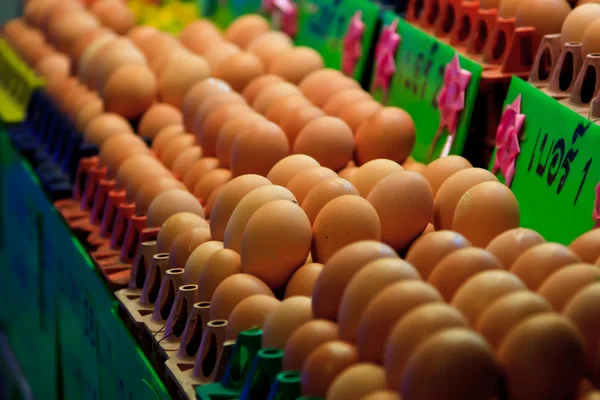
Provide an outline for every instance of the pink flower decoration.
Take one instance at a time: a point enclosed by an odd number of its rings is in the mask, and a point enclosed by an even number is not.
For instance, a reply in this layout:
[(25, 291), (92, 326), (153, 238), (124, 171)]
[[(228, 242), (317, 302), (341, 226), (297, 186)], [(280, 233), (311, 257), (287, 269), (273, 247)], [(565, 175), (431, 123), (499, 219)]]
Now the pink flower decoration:
[(290, 37), (294, 37), (297, 32), (297, 6), (290, 0), (263, 0), (262, 7), (267, 13), (274, 14), (279, 19), (280, 25), (280, 29)]
[(396, 17), (393, 22), (382, 30), (376, 49), (375, 58), (375, 75), (373, 85), (373, 89), (381, 88), (386, 94), (389, 90), (390, 82), (396, 71), (396, 67), (395, 58), (397, 50), (401, 41), (401, 36), (397, 33), (398, 20)]
[(362, 54), (362, 50), (361, 43), (365, 28), (365, 25), (362, 21), (362, 11), (357, 11), (352, 18), (345, 35), (343, 44), (344, 44), (342, 60), (342, 71), (349, 76), (353, 76), (356, 65), (360, 59)]
[(595, 227), (597, 227), (600, 222), (600, 182), (596, 187), (596, 195), (594, 203), (593, 218), (595, 222)]
[(512, 104), (507, 105), (502, 117), (496, 133), (496, 157), (491, 171), (495, 173), (500, 169), (506, 180), (506, 185), (510, 187), (515, 173), (515, 162), (517, 157), (520, 152), (519, 139), (519, 135), (522, 129), (526, 115), (520, 113), (521, 109), (521, 95), (518, 95)]
[(437, 135), (439, 136), (446, 127), (448, 131), (448, 136), (440, 156), (444, 157), (449, 154), (455, 135), (460, 113), (464, 108), (464, 102), (465, 92), (472, 75), (468, 70), (461, 69), (458, 55), (456, 53), (452, 60), (446, 66), (444, 74), (444, 83), (438, 96), (438, 107), (441, 113), (441, 120)]

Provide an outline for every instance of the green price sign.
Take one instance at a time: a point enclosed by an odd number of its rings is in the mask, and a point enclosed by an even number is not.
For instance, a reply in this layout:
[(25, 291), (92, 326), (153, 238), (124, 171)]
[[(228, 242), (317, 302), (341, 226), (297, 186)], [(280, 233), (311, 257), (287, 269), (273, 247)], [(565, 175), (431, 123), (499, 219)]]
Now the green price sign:
[[(417, 161), (426, 163), (440, 156), (446, 145), (449, 145), (447, 154), (461, 154), (470, 125), (471, 116), (476, 100), (482, 72), (481, 65), (458, 54), (458, 63), (460, 74), (470, 76), (463, 91), (464, 98), (461, 110), (455, 114), (456, 120), (452, 142), (448, 140), (449, 130), (443, 122), (449, 118), (443, 118), (438, 102), (439, 95), (445, 84), (445, 70), (457, 55), (456, 49), (411, 25), (393, 13), (385, 12), (383, 20), (383, 28), (397, 23), (396, 32), (400, 39), (395, 58), (395, 72), (389, 81), (389, 89), (385, 94), (379, 85), (371, 90), (376, 99), (389, 105), (400, 107), (410, 114), (416, 124), (417, 136), (412, 155)], [(372, 81), (376, 80), (377, 69), (375, 66)], [(449, 95), (454, 97), (455, 91), (449, 89)]]
[[(580, 235), (594, 227), (593, 214), (596, 196), (596, 187), (600, 181), (600, 160), (594, 160), (596, 149), (600, 148), (600, 127), (578, 114), (572, 111), (519, 78), (513, 78), (506, 98), (505, 107), (516, 104), (520, 101), (520, 114), (524, 115), (524, 122), (518, 141), (520, 150), (514, 163), (514, 174), (510, 187), (519, 201), (521, 213), (521, 226), (537, 230), (547, 240), (567, 244)], [(496, 175), (501, 181), (506, 182), (505, 172), (499, 168)], [(495, 150), (489, 167), (492, 171), (499, 151)]]

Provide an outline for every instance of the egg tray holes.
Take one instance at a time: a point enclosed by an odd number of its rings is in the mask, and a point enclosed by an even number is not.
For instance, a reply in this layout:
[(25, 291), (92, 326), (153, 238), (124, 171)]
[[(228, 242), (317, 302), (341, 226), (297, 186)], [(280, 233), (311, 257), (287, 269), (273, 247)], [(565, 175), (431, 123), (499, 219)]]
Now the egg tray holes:
[(541, 81), (547, 81), (550, 77), (551, 68), (553, 64), (553, 62), (550, 50), (548, 47), (545, 47), (540, 58), (538, 69), (538, 79)]
[[(580, 98), (581, 102), (585, 104), (589, 104), (592, 100), (595, 94), (596, 88), (596, 82), (597, 78), (596, 73), (596, 69), (593, 65), (589, 65), (585, 72), (584, 78), (582, 82), (580, 94)], [(600, 56), (600, 54), (597, 55)]]
[(202, 319), (198, 314), (191, 323), (192, 324), (190, 327), (191, 332), (188, 332), (188, 336), (186, 341), (185, 348), (186, 355), (190, 357), (195, 357), (199, 349), (204, 331), (204, 324)]
[(178, 305), (177, 313), (173, 321), (173, 331), (172, 335), (176, 338), (180, 338), (184, 331), (187, 323), (188, 315), (187, 311), (188, 305), (187, 299), (184, 296), (181, 301)]
[(174, 303), (175, 295), (174, 283), (170, 280), (167, 284), (167, 295), (163, 298), (162, 303), (160, 307), (160, 315), (162, 319), (166, 321), (168, 319), (169, 315)]
[(463, 16), (460, 22), (461, 24), (460, 28), (458, 32), (458, 40), (461, 42), (465, 41), (470, 36), (472, 27), (471, 26), (471, 19), (467, 16)]
[(430, 25), (434, 25), (439, 16), (440, 12), (439, 3), (435, 1), (433, 2), (432, 3), (432, 8), (427, 16), (427, 21)]
[(563, 61), (559, 75), (559, 89), (562, 91), (567, 91), (571, 86), (573, 82), (574, 74), (574, 61), (572, 52), (567, 52), (564, 56)]
[(456, 15), (454, 7), (452, 4), (447, 4), (446, 7), (446, 13), (445, 18), (442, 25), (443, 32), (448, 35), (453, 29), (456, 22)]
[(424, 10), (424, 0), (415, 0), (414, 3), (413, 8), (416, 19), (420, 19)]
[(488, 29), (487, 24), (483, 21), (482, 20), (479, 24), (478, 28), (477, 35), (474, 45), (474, 49), (476, 53), (481, 53), (483, 50), (487, 42), (488, 38)]

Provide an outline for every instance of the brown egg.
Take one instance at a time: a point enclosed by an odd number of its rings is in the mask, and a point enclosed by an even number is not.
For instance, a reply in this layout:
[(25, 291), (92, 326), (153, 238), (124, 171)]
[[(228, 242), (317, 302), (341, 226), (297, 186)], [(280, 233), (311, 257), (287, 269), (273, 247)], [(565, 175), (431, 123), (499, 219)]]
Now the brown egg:
[(237, 93), (232, 91), (230, 92), (222, 92), (214, 93), (204, 100), (197, 108), (195, 114), (192, 132), (198, 132), (202, 129), (203, 125), (210, 114), (221, 106), (235, 104), (245, 104), (244, 98)]
[(291, 148), (293, 148), (298, 137), (303, 128), (313, 121), (317, 119), (325, 116), (322, 110), (313, 106), (302, 107), (302, 106), (296, 109), (288, 110), (282, 117), (279, 124), (287, 136)]
[(285, 287), (290, 278), (297, 269), (303, 265), (310, 251), (310, 245), (312, 236), (311, 227), (308, 219), (300, 207), (292, 201), (286, 200), (277, 200), (268, 203), (259, 208), (248, 221), (243, 233), (241, 246), (242, 268), (243, 272), (253, 275), (259, 278), (274, 290)]
[(314, 72), (310, 74), (300, 82), (299, 87), (304, 95), (308, 96), (312, 92), (321, 88), (328, 82), (332, 80), (338, 80), (341, 78), (346, 78), (344, 74), (341, 71), (333, 69), (326, 68)]
[(495, 396), (500, 377), (500, 369), (495, 359), (493, 351), (481, 336), (465, 328), (449, 328), (441, 331), (428, 337), (412, 354), (406, 366), (400, 389), (402, 396), (408, 399), (444, 399), (451, 400), (474, 399), (489, 399)]
[(93, 74), (90, 78), (90, 88), (102, 91), (109, 76), (119, 67), (126, 64), (147, 65), (147, 61), (142, 52), (138, 50), (132, 42), (127, 39), (116, 39), (104, 46), (97, 54), (94, 59), (97, 65), (93, 70)]
[(214, 74), (222, 68), (226, 68), (228, 67), (225, 63), (228, 58), (236, 54), (239, 54), (243, 51), (237, 45), (227, 42), (221, 41), (217, 43), (213, 42), (207, 42), (213, 44), (210, 48), (203, 53), (204, 58), (210, 66)]
[(116, 180), (117, 187), (125, 189), (129, 189), (131, 184), (133, 188), (139, 188), (146, 176), (147, 172), (152, 171), (152, 176), (158, 176), (157, 173), (161, 176), (166, 176), (170, 175), (169, 172), (156, 158), (149, 154), (140, 154), (138, 155), (133, 155), (123, 162), (117, 171)]
[(532, 247), (523, 253), (514, 263), (510, 271), (519, 277), (527, 286), (531, 290), (537, 291), (541, 284), (553, 273), (559, 269), (568, 265), (582, 262), (575, 253), (565, 246), (555, 243), (543, 243)]
[(569, 300), (582, 289), (588, 285), (596, 282), (600, 280), (600, 268), (589, 264), (573, 264), (560, 269), (556, 271), (547, 278), (538, 289), (538, 293), (548, 301), (556, 312), (562, 312)]
[(256, 123), (264, 122), (264, 117), (250, 109), (238, 109), (237, 113), (229, 117), (222, 126), (220, 131), (218, 132), (216, 144), (216, 154), (219, 161), (219, 166), (225, 168), (230, 168), (230, 163), (231, 151), (233, 144), (241, 132), (251, 127)]
[(223, 59), (215, 73), (215, 77), (222, 79), (230, 84), (233, 89), (241, 93), (251, 81), (265, 73), (265, 69), (261, 60), (253, 54), (248, 52), (241, 52), (239, 53), (235, 53)]
[(280, 76), (287, 81), (297, 85), (307, 76), (313, 72), (324, 68), (324, 61), (322, 57), (318, 52), (311, 48), (302, 46), (298, 46), (283, 51), (273, 58), (272, 62), (268, 66), (268, 73)]
[(536, 39), (540, 40), (544, 35), (561, 33), (561, 28), (567, 16), (571, 11), (569, 4), (563, 0), (533, 0), (531, 1), (524, 1), (520, 3), (515, 16), (517, 27), (534, 27)]
[(442, 184), (452, 175), (459, 171), (472, 168), (472, 164), (463, 157), (455, 155), (450, 155), (435, 160), (428, 165), (422, 173), (424, 177), (428, 180), (432, 188), (434, 198)]
[(444, 301), (442, 297), (434, 287), (419, 280), (405, 280), (388, 285), (377, 294), (368, 304), (365, 308), (358, 325), (357, 338), (356, 342), (359, 349), (360, 360), (368, 362), (382, 363), (385, 351), (385, 341), (396, 323), (407, 313), (421, 304)]
[(294, 195), (300, 205), (304, 204), (304, 200), (308, 194), (318, 183), (328, 179), (335, 178), (336, 176), (335, 172), (328, 168), (322, 167), (316, 167), (305, 170), (299, 173), (288, 183), (287, 187)]
[(182, 117), (181, 112), (170, 104), (162, 103), (156, 103), (145, 112), (140, 121), (138, 128), (138, 132), (141, 137), (153, 138), (164, 129), (173, 125), (181, 125), (182, 121)]
[(267, 74), (258, 77), (251, 81), (245, 88), (243, 92), (243, 96), (248, 104), (253, 104), (256, 99), (261, 92), (266, 89), (273, 86), (278, 83), (282, 83), (284, 82), (282, 78), (278, 76), (274, 75)]
[(161, 226), (156, 241), (156, 253), (165, 253), (169, 252), (174, 240), (180, 233), (193, 230), (199, 228), (208, 228), (206, 220), (200, 216), (196, 214), (188, 212), (180, 212), (182, 213), (177, 213), (168, 218)]
[(343, 195), (332, 200), (323, 207), (317, 216), (313, 224), (313, 241), (311, 254), (316, 262), (326, 263), (329, 258), (337, 251), (349, 244), (364, 240), (380, 240), (382, 231), (381, 224), (377, 211), (367, 200), (355, 195)]
[(194, 135), (188, 134), (180, 135), (171, 140), (169, 144), (167, 144), (161, 153), (160, 160), (167, 168), (171, 169), (174, 162), (177, 157), (185, 150), (195, 145), (195, 139)]
[(91, 87), (97, 64), (95, 61), (96, 57), (111, 43), (115, 40), (115, 36), (110, 34), (101, 37), (90, 43), (80, 56), (78, 64), (77, 73), (78, 79), (89, 87)]
[(84, 141), (91, 144), (101, 147), (106, 140), (113, 135), (133, 133), (132, 127), (126, 119), (117, 114), (111, 113), (103, 113), (90, 121), (86, 127), (84, 134)]
[(459, 289), (455, 294), (452, 300), (452, 305), (458, 308), (469, 321), (472, 326), (476, 326), (481, 316), (485, 311), (489, 305), (502, 296), (508, 293), (523, 290), (527, 290), (525, 284), (516, 276), (508, 272), (499, 270), (489, 270), (478, 273), (467, 280)]
[(293, 44), (292, 39), (283, 32), (275, 31), (269, 31), (260, 35), (251, 41), (245, 49), (259, 58), (265, 66), (269, 66), (277, 56), (286, 50), (292, 48)]
[[(156, 181), (157, 185), (147, 185), (148, 187), (153, 186), (153, 190), (146, 188), (146, 194), (154, 195), (162, 190), (166, 188), (183, 188), (182, 184), (174, 179), (172, 175), (156, 158), (148, 156), (155, 161), (151, 163), (146, 163), (140, 168), (136, 168), (133, 172), (127, 179), (127, 186), (123, 188), (126, 190), (126, 201), (129, 203), (134, 203), (146, 183)], [(147, 205), (152, 201), (149, 197)], [(124, 162), (119, 171), (123, 169)]]
[[(550, 313), (546, 313), (527, 318), (508, 333), (497, 352), (497, 357), (506, 377), (507, 392), (511, 399), (530, 399), (537, 398), (541, 399), (556, 397), (565, 398), (575, 398), (578, 392), (579, 384), (584, 375), (585, 365), (584, 345), (581, 335), (574, 324), (564, 317)], [(525, 375), (529, 379), (522, 379)]]
[(211, 217), (212, 210), (215, 202), (218, 195), (222, 190), (224, 186), (224, 185), (215, 189), (210, 195), (205, 205), (205, 212), (206, 214), (208, 219), (212, 218)]
[(362, 400), (401, 400), (400, 395), (399, 393), (393, 391), (387, 390), (377, 390), (363, 397)]
[(301, 94), (300, 90), (295, 85), (285, 82), (278, 83), (272, 83), (258, 94), (252, 103), (252, 107), (259, 113), (264, 115), (272, 105), (288, 96), (296, 96)]
[(164, 176), (146, 182), (141, 186), (135, 198), (136, 215), (146, 215), (149, 207), (152, 202), (160, 193), (173, 189), (184, 189), (185, 187), (177, 180), (171, 176)]
[(179, 34), (179, 40), (190, 50), (197, 54), (204, 54), (207, 48), (207, 43), (212, 42), (223, 42), (219, 28), (211, 21), (207, 19), (198, 19), (187, 25)]
[[(560, 32), (562, 45), (569, 42), (582, 42), (587, 29), (594, 21), (600, 18), (600, 4), (589, 3), (589, 4), (579, 5), (574, 9), (566, 14), (562, 24), (562, 28)], [(583, 53), (584, 57), (588, 53)], [(559, 33), (558, 31), (553, 33)]]
[(311, 298), (302, 296), (296, 296), (283, 300), (267, 317), (263, 326), (262, 347), (284, 349), (288, 340), (292, 335), (296, 329), (313, 319), (311, 304)]
[(251, 42), (262, 34), (267, 32), (270, 30), (269, 23), (265, 18), (257, 14), (249, 14), (237, 18), (228, 27), (224, 34), (225, 39), (234, 43), (243, 48), (246, 48)]
[[(198, 246), (211, 240), (210, 234), (210, 230), (205, 227), (201, 227), (186, 231), (179, 234), (172, 243), (169, 253), (169, 268), (184, 268), (191, 254)], [(188, 283), (196, 283), (194, 282), (185, 282)]]
[(421, 237), (414, 242), (407, 253), (406, 260), (418, 270), (423, 279), (428, 279), (433, 270), (443, 258), (455, 251), (460, 249), (467, 248), (471, 246), (470, 242), (460, 234), (450, 231), (438, 231)]
[(273, 184), (286, 187), (290, 181), (300, 172), (311, 168), (320, 166), (318, 162), (312, 157), (302, 154), (297, 154), (286, 157), (273, 166), (273, 168), (268, 172), (267, 179)]
[(359, 195), (358, 191), (354, 188), (350, 182), (340, 178), (333, 177), (322, 181), (317, 184), (310, 190), (302, 204), (302, 208), (308, 217), (312, 227), (317, 216), (324, 206), (335, 198), (346, 195)]
[(226, 331), (225, 340), (235, 340), (241, 332), (257, 327), (262, 328), (267, 316), (273, 312), (279, 305), (280, 301), (273, 297), (268, 295), (253, 295), (244, 299), (234, 308), (229, 317)]
[[(218, 241), (209, 241), (200, 245), (193, 251), (189, 257), (184, 270), (184, 282), (191, 284), (198, 284), (199, 282), (200, 276), (209, 258), (218, 251), (223, 249), (223, 243)], [(204, 301), (210, 301), (211, 298), (203, 298), (201, 297), (197, 300)]]
[(183, 182), (186, 187), (191, 190), (195, 189), (197, 184), (207, 172), (217, 169), (219, 165), (217, 159), (212, 157), (204, 157), (193, 164), (188, 170), (185, 174), (183, 178)]
[(147, 39), (152, 37), (154, 34), (159, 33), (157, 29), (153, 27), (145, 25), (134, 26), (126, 35), (132, 42), (134, 42), (138, 47), (140, 43), (143, 43)]
[(372, 96), (367, 92), (360, 88), (350, 88), (338, 92), (329, 98), (329, 100), (323, 105), (323, 111), (328, 115), (335, 116), (339, 116), (344, 109), (359, 101), (366, 100), (372, 100)]
[(257, 174), (262, 176), (266, 176), (273, 166), (282, 159), (289, 155), (289, 144), (286, 136), (279, 126), (271, 122), (266, 121), (261, 123), (253, 125), (239, 134), (235, 140), (231, 149), (230, 162), (232, 174), (236, 177), (245, 174)]
[(192, 54), (186, 48), (180, 47), (174, 47), (165, 52), (161, 54), (156, 55), (152, 60), (150, 66), (153, 72), (159, 77), (167, 64), (174, 58), (181, 56), (184, 56)]
[(102, 92), (102, 96), (107, 111), (116, 113), (130, 119), (136, 119), (149, 109), (155, 101), (158, 90), (156, 80), (151, 70), (147, 67), (143, 65), (131, 64), (126, 64), (114, 70), (105, 82)]
[(91, 10), (92, 12), (101, 23), (117, 33), (121, 35), (127, 34), (129, 30), (135, 26), (134, 16), (127, 6), (119, 2), (103, 1), (93, 3)]
[(200, 270), (197, 282), (198, 286), (198, 298), (204, 300), (211, 299), (215, 291), (220, 284), (222, 282), (230, 276), (237, 274), (242, 272), (241, 265), (241, 260), (239, 254), (229, 249), (221, 249), (216, 251), (204, 262), (203, 266)]
[(339, 118), (345, 121), (355, 134), (356, 135), (360, 126), (365, 121), (383, 108), (381, 104), (371, 99), (360, 100), (344, 108), (339, 114)]
[[(210, 315), (211, 320), (218, 319), (228, 319), (233, 309), (243, 300), (248, 297), (255, 295), (268, 295), (274, 297), (270, 289), (261, 281), (256, 277), (246, 274), (235, 274), (225, 279), (216, 289), (211, 300)], [(263, 343), (264, 341), (264, 333), (263, 335)]]
[(369, 394), (385, 388), (385, 370), (379, 366), (369, 363), (359, 363), (346, 369), (340, 373), (332, 383), (327, 392), (327, 399), (334, 400), (359, 400)]
[(457, 250), (444, 257), (436, 266), (426, 281), (438, 289), (446, 301), (451, 301), (457, 290), (470, 278), (480, 272), (488, 270), (498, 270), (503, 269), (501, 264), (495, 256), (487, 251), (476, 247), (472, 247)]
[(362, 197), (366, 198), (376, 184), (384, 178), (396, 172), (399, 172), (403, 170), (402, 166), (392, 160), (384, 159), (371, 160), (357, 169), (350, 179), (350, 181), (356, 188)]
[(373, 114), (362, 123), (356, 133), (356, 159), (359, 164), (363, 164), (371, 160), (382, 158), (388, 158), (401, 164), (408, 156), (411, 152), (415, 142), (416, 134), (416, 129), (411, 117), (404, 111), (395, 107), (385, 107)]
[[(339, 92), (348, 89), (360, 89), (360, 85), (352, 79), (345, 76), (337, 77), (330, 76), (329, 78), (322, 79), (328, 75), (324, 73), (320, 79), (321, 81), (319, 86), (316, 87), (319, 89), (310, 88), (308, 78), (314, 75), (310, 73), (301, 83), (300, 87), (305, 96), (318, 107), (323, 107), (329, 99)], [(326, 71), (326, 70), (321, 69), (315, 72)]]
[(296, 154), (306, 154), (316, 159), (321, 165), (335, 170), (339, 170), (346, 166), (351, 159), (354, 149), (354, 142), (352, 132), (345, 122), (335, 117), (321, 117), (313, 120), (305, 125), (299, 133), (293, 145), (293, 152)]
[(594, 263), (600, 256), (600, 229), (594, 229), (583, 234), (573, 241), (568, 247), (575, 252), (579, 256), (583, 262), (588, 263)]
[(348, 166), (339, 172), (338, 175), (341, 178), (348, 180), (350, 180), (354, 174), (358, 171), (358, 167), (351, 165), (353, 166)]
[(600, 398), (600, 391), (591, 391), (587, 393), (580, 397), (578, 397), (578, 400), (599, 400)]
[[(516, 13), (521, 2), (521, 0), (503, 0), (495, 7), (489, 7), (492, 8), (498, 8), (498, 15), (503, 18), (510, 18), (515, 17)], [(491, 1), (494, 2), (494, 0)]]
[(488, 245), (486, 249), (500, 260), (505, 269), (510, 269), (518, 257), (527, 250), (534, 246), (545, 242), (544, 238), (539, 234), (531, 229), (523, 228), (515, 228), (507, 231), (495, 237)]
[(185, 129), (189, 132), (192, 132), (194, 125), (195, 115), (198, 108), (208, 97), (217, 93), (224, 93), (231, 92), (231, 87), (225, 82), (219, 79), (208, 78), (194, 84), (185, 94), (181, 108), (182, 112)]
[(288, 112), (301, 108), (307, 107), (312, 105), (309, 100), (301, 95), (294, 95), (283, 98), (282, 100), (275, 103), (270, 106), (264, 116), (269, 120), (275, 123), (280, 124), (282, 120)]
[(306, 358), (302, 372), (302, 377), (301, 382), (303, 395), (310, 396), (324, 397), (331, 384), (340, 373), (358, 362), (358, 352), (356, 346), (347, 342), (337, 341), (330, 341), (319, 346)]
[(284, 356), (282, 362), (282, 369), (285, 371), (302, 371), (305, 361), (312, 352), (321, 345), (328, 342), (333, 341), (338, 339), (339, 334), (337, 325), (331, 321), (317, 319), (308, 322), (298, 327), (289, 338), (284, 349)]
[(186, 149), (173, 161), (172, 168), (173, 174), (179, 178), (182, 178), (185, 173), (190, 169), (190, 167), (202, 157), (202, 148), (199, 146), (194, 146)]
[(67, 52), (75, 41), (85, 32), (98, 27), (98, 21), (92, 15), (79, 11), (70, 11), (64, 12), (51, 18), (46, 31), (49, 41), (53, 43), (62, 52)]
[(496, 349), (498, 348), (508, 333), (523, 320), (537, 314), (552, 312), (552, 307), (545, 299), (534, 293), (527, 291), (512, 292), (500, 297), (489, 306), (481, 316), (476, 327), (477, 331), (484, 336), (490, 345)]
[(284, 298), (287, 298), (295, 296), (304, 296), (311, 297), (315, 283), (323, 268), (323, 265), (318, 263), (308, 263), (296, 270), (289, 280), (285, 290)]
[(600, 44), (596, 39), (600, 31), (600, 23), (598, 22), (598, 18), (595, 18), (593, 22), (589, 24), (586, 30), (582, 40), (582, 55), (587, 56), (588, 54), (592, 54), (600, 52)]
[(147, 215), (147, 221), (148, 227), (159, 227), (171, 216), (180, 212), (191, 212), (203, 217), (204, 217), (204, 212), (199, 202), (187, 191), (180, 189), (173, 189), (163, 192), (155, 197), (148, 208)]
[(208, 64), (202, 57), (191, 54), (179, 54), (172, 57), (163, 68), (159, 77), (159, 93), (161, 100), (178, 108), (182, 107), (186, 93), (197, 82), (209, 77), (211, 72)]
[(129, 157), (134, 154), (149, 153), (149, 150), (144, 142), (139, 137), (132, 134), (117, 134), (109, 137), (103, 142), (100, 151), (100, 163), (108, 168), (107, 173), (109, 178), (115, 177), (117, 171), (121, 164)]
[(485, 182), (477, 185), (467, 191), (461, 198), (456, 207), (453, 219), (452, 230), (462, 234), (476, 246), (485, 247), (498, 235), (510, 229), (518, 228), (520, 224), (520, 211), (518, 201), (510, 189), (500, 182)]
[(158, 34), (153, 36), (151, 39), (139, 45), (139, 47), (144, 53), (148, 59), (150, 61), (159, 56), (175, 48), (181, 48), (182, 45), (172, 34), (163, 32), (159, 32)]
[(64, 77), (69, 76), (71, 68), (71, 64), (69, 58), (63, 54), (57, 53), (52, 53), (44, 57), (36, 64), (35, 68), (39, 75), (40, 75), (47, 79), (52, 79), (56, 77)]
[(197, 143), (202, 147), (204, 154), (211, 156), (215, 156), (218, 137), (222, 128), (232, 117), (248, 110), (247, 104), (237, 103), (233, 103), (231, 104), (223, 104), (218, 106), (208, 113), (206, 117), (202, 123), (195, 125), (194, 132)]
[(218, 168), (206, 172), (198, 181), (193, 191), (194, 196), (199, 199), (202, 204), (205, 205), (213, 191), (224, 185), (232, 179), (232, 175), (230, 170)]
[(370, 262), (382, 258), (396, 258), (398, 257), (392, 248), (382, 243), (375, 241), (360, 241), (346, 246), (334, 254), (325, 265), (321, 273), (314, 284), (313, 293), (313, 312), (316, 318), (322, 318), (336, 321), (343, 294), (348, 284), (356, 273)]
[(449, 328), (468, 328), (468, 322), (457, 309), (444, 303), (429, 303), (416, 307), (395, 324), (386, 342), (384, 353), (384, 364), (386, 372), (386, 379), (387, 387), (393, 389), (399, 389), (405, 374), (407, 363), (411, 356), (423, 341), (436, 333)]
[(224, 237), (224, 246), (237, 252), (241, 252), (243, 233), (248, 222), (256, 211), (266, 203), (277, 200), (282, 200), (295, 201), (293, 194), (288, 190), (280, 186), (274, 185), (269, 185), (253, 189), (241, 199), (235, 208), (226, 226)]
[(360, 320), (363, 315), (365, 310), (372, 299), (388, 286), (397, 282), (405, 280), (421, 280), (420, 275), (411, 265), (401, 259), (393, 258), (382, 258), (369, 263), (353, 275), (346, 288), (343, 294), (337, 318), (340, 329), (340, 338), (352, 342), (356, 342)]
[[(430, 187), (426, 179), (416, 172), (401, 171), (392, 174), (379, 181), (370, 192), (367, 199), (376, 210), (381, 222), (381, 240), (396, 249), (405, 249), (420, 235), (431, 219), (433, 208), (433, 198)], [(398, 229), (399, 225), (403, 228)]]
[(80, 132), (85, 132), (88, 126), (91, 121), (105, 112), (103, 100), (99, 98), (94, 98), (82, 106), (77, 113), (75, 119), (75, 124), (77, 128)]
[(235, 178), (222, 186), (223, 189), (216, 199), (211, 215), (210, 221), (211, 233), (213, 238), (223, 241), (227, 225), (235, 209), (241, 200), (249, 193), (253, 190), (265, 186), (270, 186), (271, 182), (268, 179), (258, 175), (249, 174)]

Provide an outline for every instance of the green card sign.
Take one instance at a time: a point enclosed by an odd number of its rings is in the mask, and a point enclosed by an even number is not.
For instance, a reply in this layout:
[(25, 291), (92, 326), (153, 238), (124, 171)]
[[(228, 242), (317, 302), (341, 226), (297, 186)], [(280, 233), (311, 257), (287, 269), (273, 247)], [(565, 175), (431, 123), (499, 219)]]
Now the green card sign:
[[(458, 54), (455, 49), (432, 36), (411, 25), (391, 12), (386, 12), (383, 19), (383, 28), (397, 24), (396, 33), (400, 36), (395, 58), (395, 71), (390, 79), (386, 94), (379, 84), (371, 90), (376, 99), (388, 105), (400, 107), (410, 114), (416, 125), (417, 137), (412, 156), (418, 161), (426, 163), (440, 156), (445, 149), (448, 154), (461, 154), (471, 121), (471, 116), (477, 96), (482, 70), (482, 66)], [(463, 85), (459, 93), (453, 89), (448, 91), (450, 96), (461, 100), (462, 104), (454, 113), (441, 112), (438, 102), (438, 98), (446, 82), (448, 82), (446, 71), (449, 65), (457, 68), (457, 75)], [(372, 83), (377, 81), (377, 63), (374, 69)], [(453, 134), (449, 137), (451, 130)]]
[[(582, 116), (572, 111), (520, 79), (513, 77), (506, 100), (505, 107), (520, 101), (520, 113), (525, 116), (523, 126), (518, 140), (519, 150), (514, 163), (514, 175), (509, 186), (519, 201), (521, 213), (521, 226), (537, 230), (547, 240), (567, 244), (580, 235), (594, 227), (593, 214), (596, 196), (596, 187), (600, 181), (600, 159), (593, 160), (600, 145), (600, 127), (592, 123)], [(506, 182), (506, 170), (498, 169), (495, 174), (501, 181)], [(499, 151), (495, 150), (489, 167), (492, 171)]]

